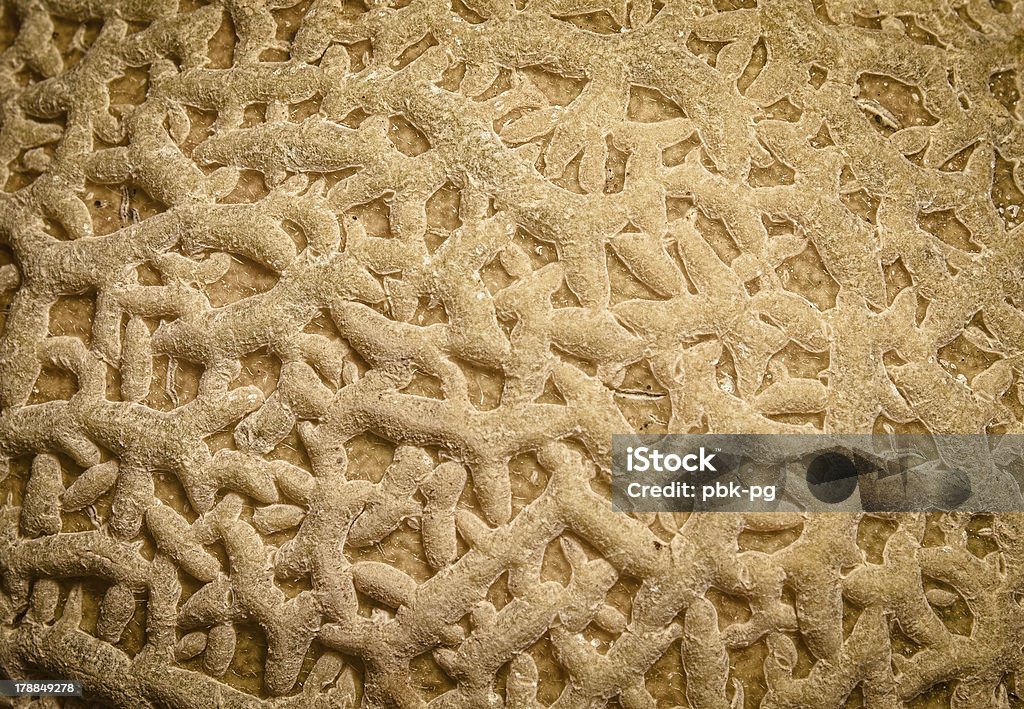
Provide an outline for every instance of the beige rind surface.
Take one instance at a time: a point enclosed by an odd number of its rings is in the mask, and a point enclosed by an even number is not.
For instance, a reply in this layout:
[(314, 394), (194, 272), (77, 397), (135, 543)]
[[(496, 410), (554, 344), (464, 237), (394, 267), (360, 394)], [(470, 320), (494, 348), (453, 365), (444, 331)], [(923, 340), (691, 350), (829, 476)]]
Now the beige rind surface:
[(1024, 707), (1024, 519), (1016, 515), (620, 515), (607, 505), (610, 434), (632, 431), (1024, 433), (1024, 2), (925, 0), (396, 0), (228, 0), (221, 6), (159, 0), (6, 0), (0, 27), (0, 674), (80, 679), (101, 706), (625, 707)]

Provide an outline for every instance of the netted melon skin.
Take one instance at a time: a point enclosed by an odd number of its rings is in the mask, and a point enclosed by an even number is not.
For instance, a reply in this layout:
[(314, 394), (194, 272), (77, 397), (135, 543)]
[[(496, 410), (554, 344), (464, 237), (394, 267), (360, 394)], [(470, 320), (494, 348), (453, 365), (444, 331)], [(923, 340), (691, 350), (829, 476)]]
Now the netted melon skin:
[(564, 0), (230, 1), (214, 6), (164, 0), (7, 0), (0, 17), (0, 426), (0, 676), (81, 679), (88, 702), (110, 707), (308, 706), (425, 707), (1019, 707), (1024, 645), (1024, 518), (1017, 514), (621, 514), (608, 505), (611, 434), (630, 432), (1024, 433), (1024, 107), (1024, 3), (860, 0)]

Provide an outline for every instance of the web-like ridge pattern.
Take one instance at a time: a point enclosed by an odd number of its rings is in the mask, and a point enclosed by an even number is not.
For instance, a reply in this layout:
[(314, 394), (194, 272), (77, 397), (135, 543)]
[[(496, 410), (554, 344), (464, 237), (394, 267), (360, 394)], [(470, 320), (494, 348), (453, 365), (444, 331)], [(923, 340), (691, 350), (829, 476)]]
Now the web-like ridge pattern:
[(507, 707), (994, 707), (1024, 706), (1024, 519), (1018, 516), (667, 515), (633, 518), (610, 511), (607, 499), (610, 434), (631, 431), (1022, 432), (1024, 325), (1024, 3), (1001, 0), (395, 0), (226, 0), (223, 6), (161, 0), (7, 0), (0, 26), (0, 457), (5, 460), (0, 548), (0, 667), (6, 676), (82, 678), (92, 698), (114, 707), (296, 706)]

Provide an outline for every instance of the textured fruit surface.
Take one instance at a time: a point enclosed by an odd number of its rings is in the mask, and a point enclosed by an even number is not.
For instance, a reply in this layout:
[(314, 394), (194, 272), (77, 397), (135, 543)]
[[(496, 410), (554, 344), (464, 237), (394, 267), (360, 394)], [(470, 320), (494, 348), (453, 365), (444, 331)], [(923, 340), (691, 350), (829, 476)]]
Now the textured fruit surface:
[(972, 0), (231, 0), (207, 6), (188, 0), (5, 0), (0, 26), (0, 676), (83, 680), (89, 701), (112, 707), (310, 706), (423, 707), (1024, 707), (1024, 517), (1017, 515), (616, 514), (608, 505), (611, 434), (681, 432), (1024, 433), (1024, 2)]

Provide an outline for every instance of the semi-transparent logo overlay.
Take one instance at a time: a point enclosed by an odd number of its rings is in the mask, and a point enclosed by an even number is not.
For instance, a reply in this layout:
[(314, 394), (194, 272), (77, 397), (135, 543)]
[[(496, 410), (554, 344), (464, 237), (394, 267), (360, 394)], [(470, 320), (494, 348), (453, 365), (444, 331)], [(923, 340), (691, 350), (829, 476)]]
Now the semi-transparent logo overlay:
[(953, 511), (978, 512), (1024, 511), (1021, 487), (1024, 483), (1024, 435), (804, 435), (690, 434), (682, 435), (613, 435), (612, 503), (617, 510), (639, 512), (706, 511), (756, 512), (779, 511), (847, 511), (886, 512)]

